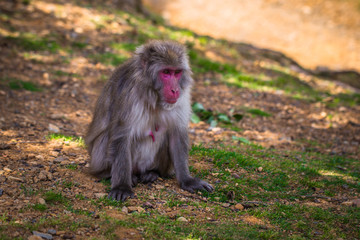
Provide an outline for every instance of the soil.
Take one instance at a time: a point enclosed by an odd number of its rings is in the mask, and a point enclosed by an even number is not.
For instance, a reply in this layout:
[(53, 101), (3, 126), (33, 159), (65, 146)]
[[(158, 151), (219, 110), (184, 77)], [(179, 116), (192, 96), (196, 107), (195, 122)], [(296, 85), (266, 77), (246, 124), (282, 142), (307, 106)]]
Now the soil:
[[(38, 92), (22, 90), (13, 90), (6, 86), (0, 84), (0, 189), (2, 190), (0, 198), (0, 213), (7, 212), (7, 218), (19, 223), (29, 220), (39, 221), (40, 218), (52, 217), (63, 212), (56, 208), (45, 216), (40, 211), (20, 212), (29, 205), (41, 202), (38, 195), (30, 195), (29, 191), (44, 192), (54, 188), (57, 183), (71, 182), (76, 184), (71, 191), (67, 187), (56, 186), (67, 198), (74, 199), (79, 193), (90, 199), (96, 198), (94, 194), (106, 192), (105, 186), (86, 173), (89, 156), (84, 148), (73, 142), (50, 140), (46, 137), (57, 127), (62, 134), (83, 137), (92, 116), (92, 110), (98, 95), (104, 84), (102, 75), (109, 76), (114, 68), (90, 61), (86, 56), (100, 49), (105, 49), (108, 41), (112, 39), (111, 28), (99, 31), (88, 22), (97, 17), (95, 12), (86, 8), (64, 4), (63, 15), (55, 17), (56, 2), (46, 1), (32, 1), (30, 6), (20, 6), (14, 9), (6, 2), (2, 2), (2, 8), (13, 12), (13, 18), (7, 21), (1, 21), (2, 26), (11, 23), (14, 28), (41, 35), (45, 32), (54, 31), (62, 35), (65, 43), (72, 33), (86, 33), (90, 43), (95, 48), (82, 52), (75, 52), (70, 62), (62, 61), (62, 54), (44, 53), (38, 56), (38, 60), (30, 60), (18, 52), (15, 44), (10, 40), (1, 37), (0, 50), (0, 73), (2, 78), (9, 77), (35, 82), (46, 90)], [(243, 112), (239, 105), (251, 108), (259, 108), (271, 114), (272, 118), (247, 116), (235, 126), (244, 130), (240, 132), (221, 127), (212, 128), (206, 123), (190, 124), (189, 131), (192, 143), (236, 145), (240, 144), (232, 140), (232, 136), (245, 137), (256, 144), (281, 150), (315, 151), (358, 158), (360, 151), (360, 106), (347, 107), (341, 106), (329, 109), (322, 103), (311, 103), (292, 99), (278, 92), (268, 93), (226, 86), (215, 82), (208, 85), (208, 79), (218, 78), (215, 74), (197, 76), (193, 94), (193, 101), (203, 103), (205, 108), (220, 112), (227, 113), (232, 109)], [(175, 180), (161, 180), (152, 186), (139, 186), (136, 191), (148, 191), (150, 196), (165, 185), (169, 191), (174, 191), (187, 196), (193, 195), (182, 191), (177, 187)], [(82, 228), (70, 233), (58, 231), (57, 239), (69, 235), (81, 239), (95, 237), (100, 234), (95, 223), (91, 228)], [(341, 58), (340, 67), (353, 67), (359, 63), (359, 51), (352, 50), (352, 55)], [(124, 238), (141, 238), (138, 230), (123, 228), (115, 230)], [(144, 203), (139, 199), (131, 199), (128, 206), (140, 206)], [(94, 205), (88, 204), (74, 207), (94, 211)], [(128, 25), (121, 23), (116, 26), (117, 31), (130, 29)], [(316, 60), (323, 64), (331, 64), (327, 56)], [(56, 76), (52, 73), (59, 70), (69, 73), (63, 76)], [(20, 232), (14, 229), (13, 238), (30, 232)], [(70, 221), (80, 221), (74, 214), (68, 213)], [(73, 164), (78, 165), (78, 172), (66, 167)], [(340, 37), (329, 42), (339, 45), (342, 41)], [(334, 54), (338, 57), (344, 52), (335, 50)], [(276, 3), (268, 1), (270, 7)], [(119, 213), (109, 211), (109, 215)], [(164, 212), (172, 213), (164, 208)], [(355, 43), (355, 50), (359, 46)], [(284, 8), (289, 5), (284, 3)]]
[(305, 67), (314, 69), (319, 66), (329, 68), (333, 70), (352, 69), (360, 71), (360, 3), (356, 0), (257, 0), (250, 1), (242, 0), (225, 0), (220, 2), (216, 0), (198, 0), (194, 1), (180, 0), (146, 0), (145, 2), (149, 8), (161, 14), (167, 21), (173, 25), (193, 30), (197, 33), (238, 42), (244, 42), (252, 44), (258, 47), (276, 50), (284, 53)]

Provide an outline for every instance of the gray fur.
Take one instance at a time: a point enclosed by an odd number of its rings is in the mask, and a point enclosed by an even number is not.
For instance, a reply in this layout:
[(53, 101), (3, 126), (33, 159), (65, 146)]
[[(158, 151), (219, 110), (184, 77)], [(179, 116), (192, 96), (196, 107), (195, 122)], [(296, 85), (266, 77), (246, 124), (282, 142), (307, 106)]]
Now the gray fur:
[[(151, 182), (156, 180), (158, 176), (169, 176), (175, 170), (176, 177), (181, 187), (188, 191), (202, 190), (213, 191), (212, 186), (201, 180), (191, 177), (188, 168), (188, 140), (187, 127), (191, 113), (190, 94), (192, 83), (191, 72), (185, 47), (173, 41), (153, 41), (138, 48), (133, 57), (121, 66), (117, 68), (104, 88), (97, 102), (93, 118), (86, 137), (86, 142), (91, 159), (90, 164), (90, 172), (94, 175), (100, 177), (111, 177), (111, 191), (108, 197), (123, 201), (134, 196), (132, 188), (138, 181), (145, 182)], [(180, 82), (180, 97), (174, 105), (165, 102), (161, 93), (162, 85), (158, 78), (158, 72), (166, 67), (175, 67), (183, 70)], [(154, 141), (149, 133), (153, 133)]]

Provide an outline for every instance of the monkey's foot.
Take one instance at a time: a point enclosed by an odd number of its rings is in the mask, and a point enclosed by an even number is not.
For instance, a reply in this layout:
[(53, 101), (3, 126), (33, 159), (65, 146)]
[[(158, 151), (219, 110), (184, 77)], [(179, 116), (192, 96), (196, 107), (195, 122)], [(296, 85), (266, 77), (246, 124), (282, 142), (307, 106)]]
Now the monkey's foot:
[(120, 201), (124, 201), (128, 198), (132, 198), (134, 197), (134, 193), (130, 188), (126, 187), (116, 187), (118, 188), (113, 188), (110, 192), (108, 196), (108, 198)]
[(132, 187), (134, 187), (138, 184), (139, 180), (138, 176), (133, 174), (132, 177)]
[(146, 184), (147, 183), (151, 183), (157, 180), (159, 176), (159, 174), (155, 171), (148, 171), (146, 172), (142, 174), (141, 173), (140, 180), (141, 182)]
[(193, 193), (197, 190), (211, 192), (215, 189), (210, 184), (200, 179), (196, 178), (190, 178), (180, 183), (180, 187), (185, 190), (189, 192)]

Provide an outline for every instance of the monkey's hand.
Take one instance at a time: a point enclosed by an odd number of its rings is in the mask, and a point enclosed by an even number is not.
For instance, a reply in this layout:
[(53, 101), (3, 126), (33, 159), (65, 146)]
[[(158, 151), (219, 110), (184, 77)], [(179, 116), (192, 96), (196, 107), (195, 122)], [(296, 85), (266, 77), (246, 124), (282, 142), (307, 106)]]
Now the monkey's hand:
[(134, 197), (134, 193), (130, 188), (126, 187), (116, 187), (118, 188), (113, 188), (110, 192), (108, 196), (111, 200), (112, 199), (120, 201), (124, 201), (128, 198), (132, 198)]
[(215, 189), (210, 184), (200, 179), (196, 178), (190, 178), (186, 180), (181, 182), (180, 185), (181, 188), (189, 192), (193, 193), (197, 190), (211, 192)]

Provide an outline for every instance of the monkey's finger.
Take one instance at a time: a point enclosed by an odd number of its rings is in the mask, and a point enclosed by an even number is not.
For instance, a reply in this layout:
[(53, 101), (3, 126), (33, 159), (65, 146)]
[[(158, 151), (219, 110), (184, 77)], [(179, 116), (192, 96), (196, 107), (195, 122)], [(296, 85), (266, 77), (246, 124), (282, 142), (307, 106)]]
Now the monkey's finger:
[(204, 187), (206, 191), (211, 192), (215, 191), (214, 190), (213, 186), (209, 184), (206, 184)]

